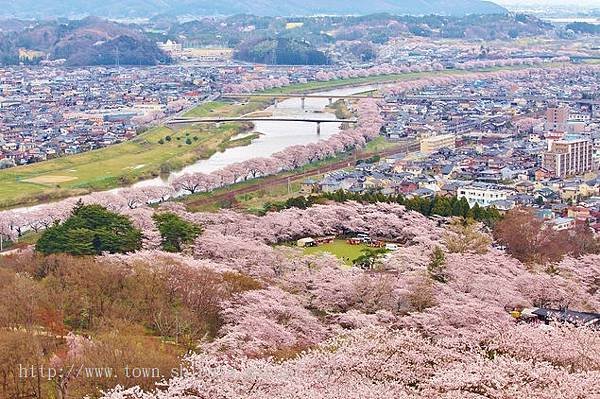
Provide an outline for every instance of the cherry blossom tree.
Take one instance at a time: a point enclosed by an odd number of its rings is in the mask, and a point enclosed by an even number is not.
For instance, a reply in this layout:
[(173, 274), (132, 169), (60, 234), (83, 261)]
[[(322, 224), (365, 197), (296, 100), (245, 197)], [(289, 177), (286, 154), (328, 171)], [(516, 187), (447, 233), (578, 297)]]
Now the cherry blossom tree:
[(209, 177), (203, 173), (187, 173), (177, 177), (173, 181), (173, 186), (176, 191), (186, 191), (190, 194), (194, 194), (206, 188)]
[(276, 288), (271, 288), (264, 290), (255, 290), (244, 293), (225, 306), (222, 314), (225, 324), (222, 328), (220, 337), (208, 346), (209, 351), (218, 353), (223, 352), (240, 355), (255, 356), (276, 353), (283, 350), (292, 350), (299, 351), (322, 341), (328, 336), (327, 329), (310, 312), (303, 307), (300, 300), (291, 294)]

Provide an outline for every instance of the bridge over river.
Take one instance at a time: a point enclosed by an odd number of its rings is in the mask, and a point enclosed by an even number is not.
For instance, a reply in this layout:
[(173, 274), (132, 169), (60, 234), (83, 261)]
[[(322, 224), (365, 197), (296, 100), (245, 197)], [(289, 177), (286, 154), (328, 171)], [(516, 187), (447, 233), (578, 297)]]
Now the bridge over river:
[(192, 118), (183, 118), (181, 117), (172, 119), (168, 121), (169, 125), (187, 124), (208, 123), (237, 122), (254, 122), (261, 121), (284, 122), (311, 122), (316, 124), (317, 134), (320, 134), (321, 130), (321, 123), (356, 123), (359, 121), (355, 118), (348, 119), (328, 118), (306, 117), (284, 117), (280, 116), (270, 117), (259, 117), (244, 116), (240, 117), (214, 117)]
[(278, 100), (294, 98), (299, 98), (301, 101), (301, 108), (305, 110), (305, 103), (306, 99), (329, 99), (329, 105), (333, 105), (333, 99), (342, 100), (377, 99), (383, 99), (384, 97), (380, 95), (340, 94), (315, 94), (293, 93), (288, 94), (278, 93), (268, 94), (264, 93), (256, 94), (239, 94), (227, 93), (221, 95), (222, 98), (235, 99), (260, 98), (273, 99), (275, 100), (275, 107), (277, 107)]

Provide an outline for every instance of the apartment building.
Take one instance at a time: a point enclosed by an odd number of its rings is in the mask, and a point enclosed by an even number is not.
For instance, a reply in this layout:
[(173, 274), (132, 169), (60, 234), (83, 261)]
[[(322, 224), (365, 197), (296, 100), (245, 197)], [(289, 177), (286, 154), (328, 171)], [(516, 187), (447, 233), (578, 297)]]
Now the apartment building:
[(570, 112), (568, 107), (562, 106), (555, 107), (549, 107), (546, 111), (546, 121), (545, 125), (546, 131), (550, 131), (565, 132), (567, 129), (567, 123), (569, 119)]
[(455, 135), (451, 134), (444, 134), (440, 135), (435, 135), (431, 136), (423, 137), (420, 142), (420, 151), (426, 154), (430, 154), (444, 148), (454, 149), (456, 145), (456, 139)]
[(557, 177), (564, 177), (582, 174), (593, 170), (593, 146), (591, 141), (582, 137), (573, 135), (568, 135), (559, 140), (549, 142), (549, 150), (542, 155), (542, 161), (543, 167)]
[(496, 201), (506, 200), (511, 195), (515, 193), (501, 186), (483, 183), (472, 183), (472, 184), (462, 187), (457, 190), (457, 198), (465, 198), (471, 207), (477, 204), (481, 207), (486, 207), (491, 205)]

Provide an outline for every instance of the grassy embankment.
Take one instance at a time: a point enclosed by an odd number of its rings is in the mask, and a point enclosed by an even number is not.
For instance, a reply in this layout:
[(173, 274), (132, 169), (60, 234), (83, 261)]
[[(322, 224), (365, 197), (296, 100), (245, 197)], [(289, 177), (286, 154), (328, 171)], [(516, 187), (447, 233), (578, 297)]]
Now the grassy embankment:
[[(249, 124), (235, 123), (224, 123), (219, 126), (213, 125), (189, 125), (172, 128), (165, 126), (155, 127), (128, 141), (104, 148), (80, 154), (62, 157), (47, 161), (0, 171), (0, 208), (37, 203), (98, 190), (104, 190), (126, 185), (141, 180), (158, 176), (162, 173), (181, 168), (199, 159), (206, 158), (230, 145), (243, 145), (249, 143), (229, 139), (249, 128)], [(254, 108), (260, 109), (265, 104), (261, 102), (251, 102), (244, 106), (237, 107), (221, 102), (202, 104), (192, 111), (198, 116), (215, 115), (237, 115), (245, 113)]]
[[(408, 80), (413, 80), (441, 75), (456, 76), (463, 75), (474, 72), (491, 72), (503, 70), (514, 70), (531, 68), (527, 66), (508, 66), (504, 67), (496, 67), (480, 69), (474, 71), (458, 70), (450, 70), (406, 73), (402, 74), (394, 74), (352, 78), (329, 81), (314, 81), (300, 84), (296, 84), (280, 88), (274, 88), (258, 92), (258, 94), (286, 94), (302, 92), (306, 93), (315, 91), (340, 88), (350, 86), (356, 86), (380, 83), (389, 83)], [(545, 64), (544, 67), (552, 67), (561, 65), (561, 63)]]
[(230, 117), (240, 116), (263, 110), (270, 105), (270, 101), (266, 100), (252, 100), (245, 103), (234, 103), (222, 101), (216, 101), (205, 103), (186, 112), (182, 117), (191, 118), (199, 118), (213, 116), (232, 116)]

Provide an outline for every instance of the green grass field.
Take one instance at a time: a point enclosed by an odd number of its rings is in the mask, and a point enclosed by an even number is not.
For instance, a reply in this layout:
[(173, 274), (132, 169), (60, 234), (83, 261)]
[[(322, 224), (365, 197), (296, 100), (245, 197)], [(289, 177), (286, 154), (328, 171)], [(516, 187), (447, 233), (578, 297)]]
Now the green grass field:
[(266, 90), (258, 93), (261, 94), (287, 94), (301, 92), (309, 92), (319, 90), (324, 90), (356, 85), (365, 85), (369, 84), (393, 82), (405, 80), (412, 80), (441, 74), (458, 75), (467, 73), (467, 71), (452, 70), (448, 71), (422, 72), (399, 74), (382, 75), (367, 77), (361, 77), (328, 81), (317, 81), (291, 85), (285, 87)]
[(223, 124), (218, 127), (188, 126), (174, 130), (167, 127), (154, 128), (129, 141), (101, 149), (29, 165), (12, 168), (0, 171), (0, 208), (23, 204), (30, 204), (67, 196), (80, 194), (94, 190), (103, 190), (129, 184), (142, 179), (158, 176), (162, 172), (180, 168), (197, 160), (211, 156), (222, 143), (242, 131), (242, 124)]
[(323, 253), (327, 252), (337, 257), (345, 263), (346, 265), (351, 266), (353, 261), (362, 255), (362, 250), (369, 248), (367, 245), (350, 245), (345, 240), (337, 239), (331, 243), (325, 244), (315, 247), (307, 247), (303, 249), (306, 255)]
[(201, 117), (239, 116), (263, 110), (270, 105), (270, 101), (266, 100), (257, 100), (253, 99), (245, 103), (237, 103), (221, 101), (216, 101), (205, 103), (186, 112), (183, 116), (188, 117), (203, 118)]
[(419, 77), (423, 77), (426, 75), (409, 73), (410, 74), (401, 74), (383, 75), (368, 77), (363, 77), (325, 81), (316, 81), (291, 85), (284, 87), (265, 90), (257, 93), (260, 94), (287, 94), (301, 92), (307, 92), (319, 90), (333, 89), (346, 86), (376, 83), (389, 82), (412, 79)]

